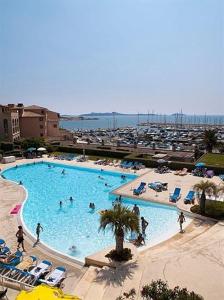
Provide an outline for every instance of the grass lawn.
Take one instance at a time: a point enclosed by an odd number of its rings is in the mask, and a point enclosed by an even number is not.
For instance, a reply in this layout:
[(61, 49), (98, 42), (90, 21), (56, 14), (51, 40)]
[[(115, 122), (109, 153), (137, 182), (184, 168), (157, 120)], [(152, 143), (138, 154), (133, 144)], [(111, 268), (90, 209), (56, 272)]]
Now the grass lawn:
[[(224, 202), (212, 200), (207, 200), (206, 202), (205, 215), (209, 217), (217, 219), (222, 220), (224, 219)], [(194, 213), (200, 214), (200, 212), (199, 205), (193, 205), (195, 206), (191, 207), (191, 211)]]
[(200, 160), (198, 161), (203, 162), (207, 165), (213, 166), (222, 167), (224, 168), (224, 154), (219, 154), (207, 153), (209, 154), (204, 154), (200, 159)]

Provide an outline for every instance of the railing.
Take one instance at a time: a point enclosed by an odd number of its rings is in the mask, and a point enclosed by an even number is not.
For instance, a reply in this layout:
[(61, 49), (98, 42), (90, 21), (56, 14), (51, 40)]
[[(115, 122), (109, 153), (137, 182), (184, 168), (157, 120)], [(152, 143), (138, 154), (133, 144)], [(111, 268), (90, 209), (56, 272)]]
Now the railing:
[(33, 288), (33, 286), (26, 283), (24, 283), (9, 277), (8, 276), (0, 275), (0, 285), (3, 286), (18, 290), (28, 290)]

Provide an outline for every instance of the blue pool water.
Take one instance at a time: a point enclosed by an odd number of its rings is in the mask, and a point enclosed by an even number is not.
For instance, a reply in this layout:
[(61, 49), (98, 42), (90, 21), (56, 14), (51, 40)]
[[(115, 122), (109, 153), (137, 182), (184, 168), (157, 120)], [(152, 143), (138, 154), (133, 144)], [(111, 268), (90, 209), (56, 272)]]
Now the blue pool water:
[[(34, 236), (37, 222), (40, 222), (45, 229), (41, 235), (41, 240), (49, 246), (60, 252), (73, 256), (80, 261), (84, 261), (85, 256), (98, 251), (114, 243), (114, 238), (110, 231), (102, 232), (98, 232), (99, 224), (99, 211), (111, 207), (114, 196), (110, 194), (112, 190), (134, 179), (136, 175), (127, 175), (125, 180), (121, 180), (120, 173), (96, 170), (84, 168), (67, 166), (59, 164), (52, 164), (50, 169), (47, 163), (40, 163), (36, 164), (24, 165), (17, 168), (11, 168), (3, 172), (6, 178), (17, 182), (22, 181), (24, 186), (28, 191), (28, 199), (24, 205), (23, 214), (23, 218), (27, 228)], [(150, 245), (154, 244), (169, 237), (178, 231), (177, 212), (175, 208), (149, 202), (130, 199), (123, 199), (123, 203), (131, 208), (136, 201), (139, 206), (141, 214), (150, 224), (146, 230), (147, 237), (146, 242)], [(95, 212), (90, 211), (89, 207), (89, 202), (94, 202), (96, 207)], [(76, 245), (76, 251), (72, 252), (69, 249), (72, 245)], [(74, 199), (73, 204), (68, 200), (71, 195)], [(58, 207), (61, 200), (63, 203), (62, 208)], [(109, 183), (109, 187), (105, 187), (105, 183)], [(60, 173), (65, 169), (65, 175)], [(101, 179), (97, 176), (104, 177)]]

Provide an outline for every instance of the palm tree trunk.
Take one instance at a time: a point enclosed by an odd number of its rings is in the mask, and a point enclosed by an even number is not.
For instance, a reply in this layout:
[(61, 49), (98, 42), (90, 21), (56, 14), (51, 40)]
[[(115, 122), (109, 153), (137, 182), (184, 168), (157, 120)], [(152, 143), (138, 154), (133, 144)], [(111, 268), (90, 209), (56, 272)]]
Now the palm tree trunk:
[(121, 254), (123, 250), (124, 236), (123, 234), (118, 234), (120, 235), (116, 235), (116, 251), (119, 255), (120, 252)]
[(203, 190), (200, 198), (200, 213), (203, 215), (205, 215), (205, 208), (206, 200), (206, 196), (204, 191)]

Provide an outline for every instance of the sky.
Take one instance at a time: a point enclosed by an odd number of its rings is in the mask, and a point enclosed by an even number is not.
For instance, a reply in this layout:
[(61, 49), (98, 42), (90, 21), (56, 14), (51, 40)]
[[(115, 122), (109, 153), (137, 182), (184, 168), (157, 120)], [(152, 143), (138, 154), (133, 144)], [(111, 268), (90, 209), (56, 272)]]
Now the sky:
[(182, 111), (187, 114), (224, 114), (224, 0), (18, 0), (0, 0), (0, 104), (21, 102), (25, 104), (37, 104), (65, 114), (77, 114), (95, 111), (100, 112), (112, 111), (134, 113), (158, 112), (167, 114)]

